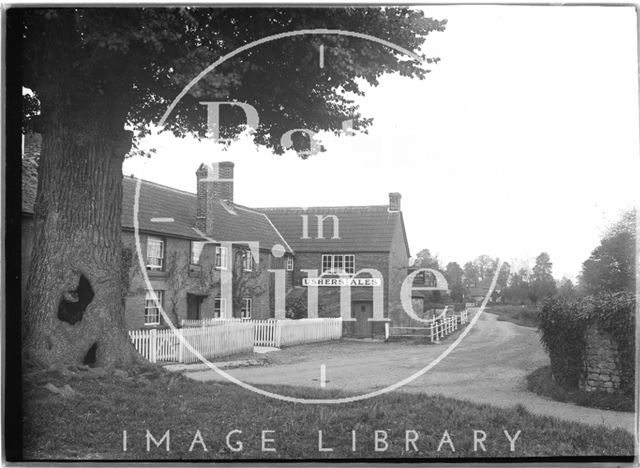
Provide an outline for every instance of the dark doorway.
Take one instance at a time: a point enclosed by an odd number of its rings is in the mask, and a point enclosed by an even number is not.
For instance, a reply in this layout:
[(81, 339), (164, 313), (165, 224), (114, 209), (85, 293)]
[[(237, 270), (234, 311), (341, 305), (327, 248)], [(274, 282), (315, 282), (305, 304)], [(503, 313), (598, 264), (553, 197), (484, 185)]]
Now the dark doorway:
[(372, 322), (368, 319), (373, 317), (373, 302), (355, 302), (352, 304), (355, 321), (355, 337), (360, 338), (371, 338), (373, 333)]
[(203, 301), (206, 296), (202, 296), (191, 294), (187, 294), (187, 320), (201, 320), (201, 305)]

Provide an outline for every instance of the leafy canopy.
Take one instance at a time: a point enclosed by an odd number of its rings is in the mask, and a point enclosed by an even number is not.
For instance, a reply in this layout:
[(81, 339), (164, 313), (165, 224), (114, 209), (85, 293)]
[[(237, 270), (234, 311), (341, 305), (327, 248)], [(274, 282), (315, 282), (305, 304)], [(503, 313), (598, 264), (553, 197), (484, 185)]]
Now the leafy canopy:
[[(97, 121), (101, 131), (117, 130), (128, 124), (136, 129), (137, 136), (143, 136), (153, 124), (157, 124), (170, 103), (195, 76), (220, 57), (252, 41), (274, 34), (302, 29), (326, 28), (359, 32), (375, 36), (417, 53), (430, 32), (444, 30), (446, 22), (425, 17), (423, 12), (405, 8), (218, 8), (185, 7), (181, 8), (73, 8), (21, 10), (24, 39), (24, 86), (32, 90), (40, 105), (39, 130), (60, 122), (82, 129)], [(429, 71), (424, 65), (380, 44), (358, 38), (330, 35), (315, 35), (280, 39), (246, 51), (221, 65), (197, 84), (180, 102), (167, 121), (165, 128), (178, 136), (189, 134), (206, 137), (206, 109), (199, 101), (236, 101), (249, 103), (258, 110), (261, 126), (254, 135), (254, 141), (280, 152), (279, 141), (282, 134), (296, 128), (339, 131), (343, 120), (353, 119), (355, 129), (365, 130), (372, 121), (362, 116), (350, 95), (362, 95), (362, 82), (377, 86), (380, 75), (396, 72), (404, 76), (423, 79)], [(223, 106), (221, 110), (221, 137), (228, 138), (237, 134), (245, 120), (240, 109)], [(318, 66), (319, 45), (325, 46), (324, 69)], [(438, 58), (427, 58), (426, 63), (436, 63)]]
[(629, 210), (623, 214), (621, 218), (610, 227), (600, 243), (592, 252), (590, 256), (583, 264), (580, 279), (580, 286), (586, 294), (611, 293), (622, 291), (634, 292), (635, 288), (636, 233), (636, 210)]

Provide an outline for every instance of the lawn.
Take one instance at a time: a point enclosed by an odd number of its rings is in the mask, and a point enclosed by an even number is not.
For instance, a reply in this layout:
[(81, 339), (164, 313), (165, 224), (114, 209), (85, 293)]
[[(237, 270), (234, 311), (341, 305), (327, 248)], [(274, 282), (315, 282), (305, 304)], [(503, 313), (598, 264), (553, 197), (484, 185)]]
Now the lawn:
[(591, 407), (609, 410), (633, 412), (635, 407), (634, 396), (620, 393), (609, 393), (600, 391), (596, 392), (586, 392), (579, 390), (569, 390), (562, 387), (553, 381), (550, 366), (544, 366), (534, 371), (527, 376), (527, 389), (537, 394), (557, 401), (566, 402), (572, 402), (580, 406)]
[(538, 317), (541, 307), (532, 305), (493, 305), (485, 308), (485, 312), (491, 313), (497, 315), (499, 321), (508, 321), (517, 325), (529, 327), (533, 328), (537, 328), (538, 322)]
[[(360, 402), (338, 405), (307, 405), (288, 403), (265, 398), (231, 384), (196, 382), (182, 376), (156, 368), (132, 376), (98, 372), (88, 369), (48, 371), (33, 374), (25, 379), (23, 405), (24, 457), (29, 460), (65, 459), (215, 459), (388, 458), (581, 456), (631, 456), (633, 452), (633, 436), (622, 430), (612, 430), (565, 422), (547, 417), (534, 416), (521, 407), (502, 409), (444, 398), (416, 394), (396, 393)], [(334, 391), (271, 387), (268, 389), (307, 398), (338, 396)], [(169, 429), (170, 446), (167, 452), (164, 440), (158, 449), (150, 438), (150, 448), (147, 452), (147, 430), (158, 442)], [(59, 388), (69, 385), (76, 393), (66, 397), (45, 389), (49, 382)], [(520, 431), (512, 452), (504, 430), (513, 438)], [(323, 435), (322, 446), (333, 451), (318, 451), (319, 430)], [(378, 452), (373, 441), (377, 430), (379, 439), (386, 438), (386, 444), (378, 442)], [(243, 450), (233, 451), (225, 444), (228, 435), (231, 447), (238, 449), (241, 440)], [(127, 450), (123, 452), (123, 430), (127, 435)], [(486, 437), (484, 444), (474, 444), (474, 429), (477, 440)], [(356, 448), (352, 448), (352, 430), (356, 435)]]

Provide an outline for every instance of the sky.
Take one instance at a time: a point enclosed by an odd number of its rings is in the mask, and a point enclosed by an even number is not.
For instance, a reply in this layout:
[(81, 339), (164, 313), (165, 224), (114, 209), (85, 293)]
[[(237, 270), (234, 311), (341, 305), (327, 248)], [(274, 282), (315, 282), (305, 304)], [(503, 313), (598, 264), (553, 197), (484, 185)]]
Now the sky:
[(425, 6), (427, 16), (448, 20), (446, 31), (429, 34), (422, 52), (442, 59), (422, 81), (388, 74), (359, 101), (363, 115), (375, 119), (367, 135), (343, 136), (319, 135), (327, 151), (303, 161), (290, 152), (278, 157), (244, 139), (223, 150), (211, 141), (198, 142), (162, 134), (146, 138), (142, 146), (158, 151), (152, 159), (132, 158), (125, 161), (124, 173), (195, 193), (198, 164), (226, 160), (235, 162), (234, 200), (248, 206), (387, 205), (389, 191), (402, 193), (402, 210), (412, 255), (426, 247), (443, 262), (457, 261), (460, 265), (484, 253), (520, 266), (531, 265), (542, 250), (550, 253), (555, 278), (575, 277), (606, 229), (626, 209), (637, 205), (640, 162), (637, 47), (635, 10), (631, 7)]

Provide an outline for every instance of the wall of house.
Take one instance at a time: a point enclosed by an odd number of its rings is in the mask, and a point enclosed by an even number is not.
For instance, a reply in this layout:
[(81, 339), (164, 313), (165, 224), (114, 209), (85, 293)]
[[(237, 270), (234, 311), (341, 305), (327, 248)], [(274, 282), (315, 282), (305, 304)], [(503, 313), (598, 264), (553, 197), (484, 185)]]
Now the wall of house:
[[(191, 244), (189, 240), (174, 238), (163, 238), (165, 242), (165, 262), (164, 271), (146, 270), (152, 287), (156, 290), (164, 291), (163, 309), (175, 324), (187, 318), (187, 293), (204, 297), (200, 310), (202, 320), (214, 317), (214, 306), (215, 298), (220, 296), (220, 270), (215, 269), (215, 245), (206, 243), (201, 254), (199, 272), (190, 272), (190, 254)], [(144, 324), (144, 311), (145, 297), (148, 287), (141, 272), (135, 245), (135, 238), (132, 232), (123, 232), (123, 245), (133, 253), (128, 292), (126, 299), (125, 321), (128, 329), (154, 328)], [(255, 274), (250, 274), (249, 280), (245, 281), (238, 295), (244, 297), (251, 297), (253, 301), (252, 319), (265, 319), (274, 315), (270, 305), (269, 274), (268, 270), (271, 266), (271, 255), (265, 251), (261, 251)], [(141, 234), (140, 238), (143, 262), (146, 257), (146, 249), (148, 234)], [(237, 304), (234, 308), (234, 316), (239, 316), (239, 307)], [(235, 259), (235, 250), (231, 257)], [(166, 326), (165, 322), (157, 326)], [(230, 303), (226, 307), (234, 307)]]
[[(385, 252), (355, 252), (355, 265), (356, 271), (366, 268), (372, 268), (377, 270), (381, 273), (383, 281), (383, 316), (388, 317), (388, 290), (386, 286), (389, 279), (389, 254)], [(340, 317), (340, 287), (318, 287), (318, 317)], [(295, 261), (295, 271), (293, 277), (293, 286), (301, 286), (303, 278), (308, 275), (300, 270), (307, 269), (314, 269), (321, 273), (321, 263), (322, 255), (330, 252), (296, 252)], [(373, 287), (351, 287), (351, 301), (373, 301)], [(370, 275), (363, 274), (358, 277), (370, 277)]]
[(405, 312), (401, 302), (401, 291), (402, 285), (408, 273), (408, 266), (409, 256), (405, 244), (404, 233), (402, 227), (402, 223), (398, 222), (392, 240), (392, 247), (389, 256), (389, 281), (388, 285), (390, 326), (416, 326), (414, 320)]

